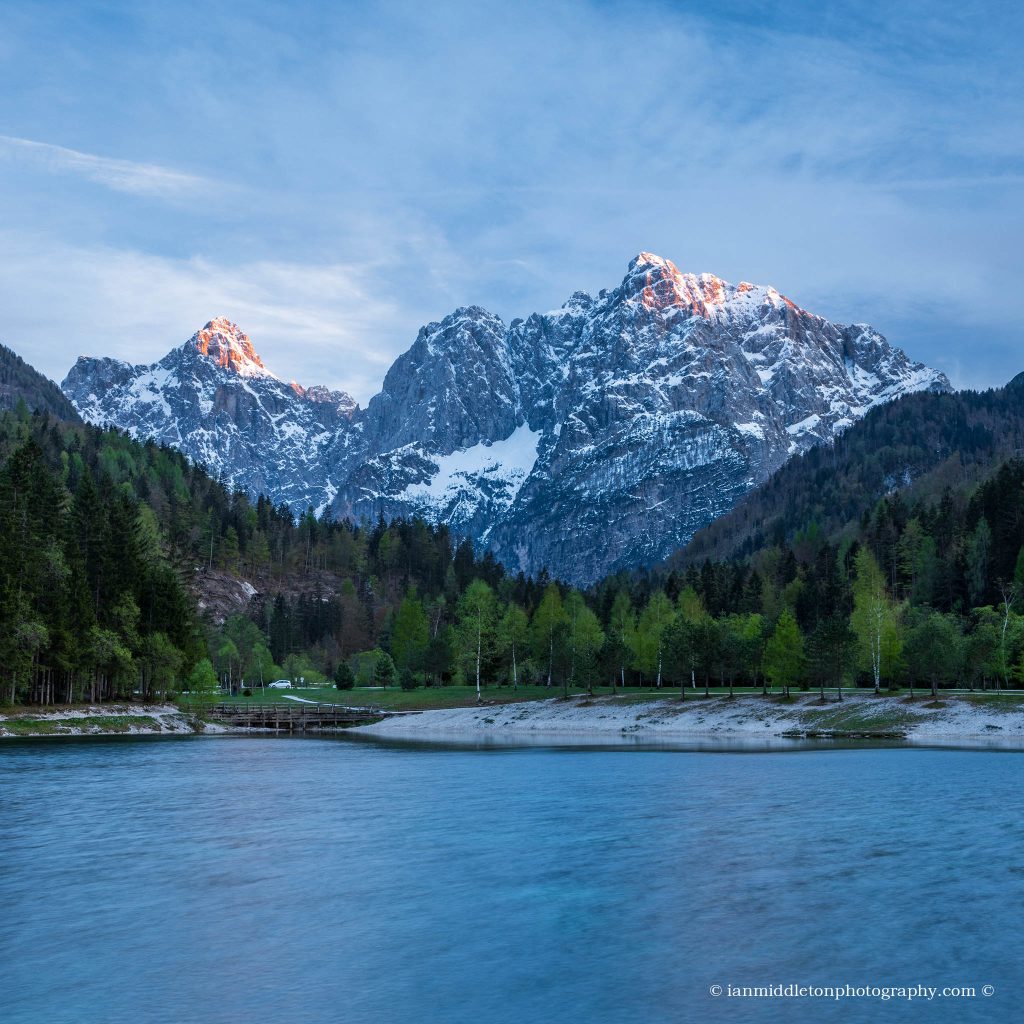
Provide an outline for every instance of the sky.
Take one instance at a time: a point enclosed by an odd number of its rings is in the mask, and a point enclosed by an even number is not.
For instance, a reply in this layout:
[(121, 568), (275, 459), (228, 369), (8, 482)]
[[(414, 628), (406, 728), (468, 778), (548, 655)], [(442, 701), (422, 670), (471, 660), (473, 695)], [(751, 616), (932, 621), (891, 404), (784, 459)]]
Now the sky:
[(773, 285), (804, 307), (839, 322), (866, 322), (962, 387), (997, 386), (1024, 369), (1024, 115), (1024, 12), (1013, 3), (852, 3), (470, 2), (198, 3), (5, 0), (0, 33), (0, 339), (58, 382), (80, 353), (154, 362), (216, 315), (228, 316), (246, 330), (267, 365), (282, 378), (343, 388), (364, 404), (420, 327), (461, 305), (480, 304), (507, 319), (559, 307), (573, 291), (615, 287), (637, 251), (654, 251), (690, 271)]

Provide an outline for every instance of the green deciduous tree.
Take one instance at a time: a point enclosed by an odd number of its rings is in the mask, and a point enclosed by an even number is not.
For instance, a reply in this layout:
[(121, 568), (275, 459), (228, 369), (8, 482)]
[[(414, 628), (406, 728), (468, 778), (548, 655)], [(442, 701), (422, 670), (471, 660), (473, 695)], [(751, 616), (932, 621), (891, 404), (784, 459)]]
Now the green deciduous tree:
[(555, 643), (560, 627), (564, 625), (566, 616), (560, 591), (556, 583), (551, 583), (546, 588), (531, 621), (531, 641), (535, 659), (537, 663), (546, 667), (546, 685), (551, 687), (555, 658)]
[(962, 639), (956, 618), (935, 611), (923, 610), (915, 615), (907, 634), (905, 649), (908, 671), (912, 681), (916, 679), (926, 681), (930, 684), (932, 696), (936, 698), (939, 685), (948, 685), (958, 678), (961, 666), (962, 652)]
[(604, 641), (604, 634), (597, 616), (586, 605), (581, 595), (576, 591), (571, 591), (565, 603), (565, 607), (568, 624), (568, 642), (570, 653), (570, 667), (566, 684), (571, 681), (586, 687), (592, 693), (593, 685), (599, 671), (598, 656)]
[(391, 634), (391, 648), (393, 659), (400, 672), (406, 670), (416, 672), (422, 669), (424, 657), (430, 640), (428, 619), (421, 600), (416, 595), (413, 589), (402, 601), (395, 616)]
[(614, 690), (616, 675), (622, 687), (625, 688), (625, 671), (632, 651), (635, 647), (636, 627), (636, 617), (628, 590), (622, 588), (617, 593), (610, 609), (606, 641), (606, 651)]
[(200, 714), (217, 703), (218, 695), (218, 683), (216, 671), (209, 660), (204, 658), (197, 663), (189, 674), (187, 681), (188, 693), (186, 703), (195, 712)]

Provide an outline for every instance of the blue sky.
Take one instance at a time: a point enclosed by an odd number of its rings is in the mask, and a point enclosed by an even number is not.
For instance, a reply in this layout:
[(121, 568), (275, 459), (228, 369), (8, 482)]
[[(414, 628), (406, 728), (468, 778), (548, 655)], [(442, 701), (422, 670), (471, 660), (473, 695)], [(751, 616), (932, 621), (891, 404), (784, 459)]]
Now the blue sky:
[(344, 387), (364, 403), (421, 324), (472, 302), (508, 318), (558, 307), (575, 290), (615, 286), (636, 251), (653, 250), (687, 269), (774, 285), (805, 307), (839, 321), (865, 321), (963, 386), (997, 385), (1023, 369), (1024, 87), (1024, 17), (1014, 3), (831, 4), (707, 3), (239, 3), (14, 3), (0, 21), (0, 338), (57, 380), (80, 353), (153, 361), (215, 315), (228, 315), (249, 332), (268, 365), (283, 377)]

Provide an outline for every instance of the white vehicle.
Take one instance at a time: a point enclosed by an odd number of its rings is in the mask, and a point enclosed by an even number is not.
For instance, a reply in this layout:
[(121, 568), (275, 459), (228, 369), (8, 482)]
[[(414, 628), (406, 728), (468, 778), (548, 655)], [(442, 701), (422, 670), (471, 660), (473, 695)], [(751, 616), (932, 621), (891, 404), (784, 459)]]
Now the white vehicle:
[(277, 689), (288, 689), (293, 688), (290, 680), (284, 679), (280, 679), (268, 684), (268, 688)]

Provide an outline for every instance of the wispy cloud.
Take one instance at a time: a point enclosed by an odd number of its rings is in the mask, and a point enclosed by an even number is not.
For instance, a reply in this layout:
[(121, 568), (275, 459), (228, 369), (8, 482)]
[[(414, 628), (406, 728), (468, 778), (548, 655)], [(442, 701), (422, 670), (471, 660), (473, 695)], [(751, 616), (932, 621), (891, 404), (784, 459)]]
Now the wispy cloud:
[(77, 354), (110, 356), (134, 363), (153, 363), (215, 316), (227, 316), (246, 331), (269, 368), (283, 378), (344, 388), (363, 403), (377, 391), (394, 352), (409, 345), (405, 314), (379, 285), (384, 269), (376, 262), (321, 265), (261, 260), (225, 264), (204, 258), (173, 259), (125, 249), (69, 246), (49, 239), (0, 233), (0, 307), (6, 310), (0, 339), (55, 381), (63, 378)]
[[(558, 306), (573, 290), (614, 286), (637, 250), (656, 250), (688, 269), (770, 284), (832, 320), (871, 322), (914, 355), (977, 384), (1003, 381), (1020, 365), (1022, 202), (1024, 82), (1016, 46), (1024, 21), (1016, 7), (994, 20), (975, 2), (914, 0), (870, 10), (856, 0), (767, 4), (621, 0), (394, 2), (358, 5), (223, 3), (139, 4), (113, 28), (102, 0), (79, 0), (76, 32), (28, 0), (13, 0), (23, 11), (0, 62), (0, 89), (17, 98), (3, 124), (10, 135), (77, 143), (89, 153), (17, 137), (0, 138), (0, 225), (0, 335), (60, 377), (80, 349), (151, 361), (217, 312), (239, 320), (276, 373), (348, 387), (362, 399), (374, 391), (388, 362), (411, 342), (419, 325), (474, 302), (508, 318)], [(97, 155), (147, 154), (152, 165)], [(126, 193), (160, 198), (149, 203), (124, 202)]]
[(215, 183), (210, 179), (158, 165), (96, 155), (57, 145), (0, 134), (0, 150), (10, 159), (26, 161), (52, 172), (76, 174), (116, 191), (163, 198), (177, 198), (211, 191)]

